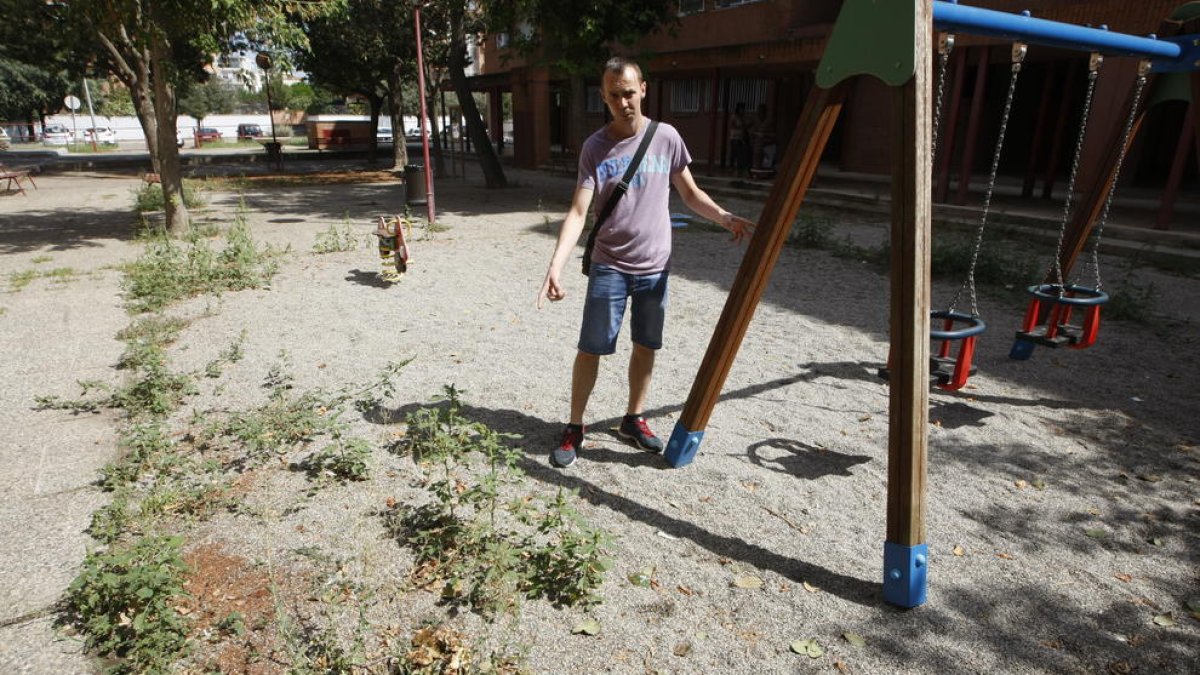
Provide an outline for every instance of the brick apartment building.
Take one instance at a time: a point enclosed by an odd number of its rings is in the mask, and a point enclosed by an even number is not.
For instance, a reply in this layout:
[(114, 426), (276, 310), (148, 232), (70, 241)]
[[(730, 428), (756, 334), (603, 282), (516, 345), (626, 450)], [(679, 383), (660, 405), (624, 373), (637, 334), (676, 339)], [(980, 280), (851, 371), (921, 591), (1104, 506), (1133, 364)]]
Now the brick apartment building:
[[(842, 3), (837, 0), (679, 0), (681, 22), (673, 35), (663, 32), (646, 37), (630, 51), (640, 58), (649, 84), (645, 113), (676, 126), (687, 140), (698, 173), (725, 171), (730, 166), (729, 117), (738, 102), (753, 113), (762, 106), (775, 139), (765, 135), (755, 147), (754, 165), (770, 164), (772, 154), (782, 154), (814, 79), (814, 73)], [(1016, 94), (1000, 173), (1009, 180), (1021, 180), (1028, 195), (1063, 187), (1073, 151), (1086, 86), (1088, 54), (1033, 45), (1029, 49)], [(1010, 74), (1010, 42), (958, 35), (947, 72), (942, 135), (936, 168), (941, 200), (966, 198), (957, 188), (963, 175), (985, 176), (989, 168)], [(508, 91), (512, 96), (514, 162), (519, 166), (537, 167), (576, 143), (567, 132), (568, 81), (558, 74), (507, 52), (504, 35), (489, 35), (478, 56), (479, 74), (472, 79), (475, 90), (490, 93), (491, 132), (500, 134), (499, 95)], [(1194, 192), (1198, 181), (1195, 157), (1200, 154), (1186, 78), (1160, 79), (1148, 115), (1123, 171), (1123, 182), (1154, 190), (1173, 202), (1176, 191)], [(856, 78), (853, 90), (822, 163), (847, 172), (885, 174), (889, 171), (890, 91), (873, 77)], [(1141, 35), (1157, 33), (1183, 0), (1019, 0), (962, 0), (966, 4), (1014, 13), (1029, 9), (1035, 17)], [(1136, 58), (1107, 58), (1097, 87), (1082, 168), (1092, 171), (1101, 151), (1112, 142), (1135, 78)], [(587, 80), (587, 127), (595, 129), (606, 119), (596, 77)]]

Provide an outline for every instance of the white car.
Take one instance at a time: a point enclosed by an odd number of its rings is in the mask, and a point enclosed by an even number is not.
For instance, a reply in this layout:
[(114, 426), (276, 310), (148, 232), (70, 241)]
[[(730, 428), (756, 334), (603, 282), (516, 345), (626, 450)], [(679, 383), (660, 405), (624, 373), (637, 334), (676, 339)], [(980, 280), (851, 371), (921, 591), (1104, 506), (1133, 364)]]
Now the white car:
[(41, 138), (43, 143), (49, 145), (67, 145), (72, 139), (72, 133), (65, 126), (58, 124), (52, 124), (44, 127)]
[(116, 132), (110, 128), (103, 127), (97, 128), (89, 128), (84, 130), (83, 135), (84, 142), (90, 142), (94, 139), (97, 143), (104, 144), (117, 144)]
[(380, 127), (377, 131), (377, 143), (393, 143), (393, 134), (392, 129)]

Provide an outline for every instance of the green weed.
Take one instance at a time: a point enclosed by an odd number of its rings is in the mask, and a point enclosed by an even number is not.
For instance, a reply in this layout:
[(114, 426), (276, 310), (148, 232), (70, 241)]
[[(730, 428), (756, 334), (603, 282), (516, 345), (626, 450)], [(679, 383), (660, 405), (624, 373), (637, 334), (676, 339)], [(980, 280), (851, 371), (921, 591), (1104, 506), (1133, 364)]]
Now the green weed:
[(788, 238), (789, 242), (804, 248), (823, 249), (830, 249), (834, 241), (832, 234), (834, 227), (833, 220), (827, 217), (813, 214), (808, 212), (802, 212), (796, 220)]
[(183, 586), (185, 567), (181, 557), (181, 537), (148, 536), (128, 545), (115, 546), (107, 551), (90, 553), (84, 561), (82, 570), (69, 586), (66, 595), (69, 619), (85, 635), (88, 648), (123, 660), (117, 671), (135, 673), (165, 671), (186, 649), (187, 620), (175, 610), (175, 605), (186, 595)]
[(123, 283), (129, 308), (134, 313), (159, 311), (175, 301), (206, 293), (215, 294), (265, 286), (277, 271), (276, 252), (268, 247), (259, 248), (253, 240), (244, 212), (240, 212), (226, 235), (225, 248), (215, 252), (207, 241), (193, 232), (182, 242), (176, 242), (164, 234), (159, 235), (147, 244), (142, 256), (126, 267)]
[(240, 333), (238, 337), (233, 340), (228, 347), (219, 354), (217, 358), (207, 364), (205, 368), (205, 376), (211, 378), (217, 378), (221, 376), (225, 365), (236, 363), (244, 357), (244, 353), (243, 346), (247, 336), (247, 332), (244, 328)]
[(44, 271), (38, 270), (27, 270), (9, 273), (8, 278), (9, 292), (17, 292), (23, 289), (33, 281), (40, 278), (50, 279), (54, 283), (59, 285), (71, 282), (78, 278), (79, 272), (71, 268), (62, 267)]
[(450, 604), (463, 605), (486, 616), (516, 611), (522, 598), (544, 598), (563, 607), (598, 603), (598, 591), (610, 564), (606, 555), (611, 539), (605, 532), (586, 523), (572, 507), (569, 493), (560, 491), (552, 500), (532, 495), (512, 495), (513, 489), (522, 484), (524, 473), (518, 468), (524, 452), (505, 443), (509, 437), (463, 417), (459, 390), (447, 385), (444, 406), (419, 410), (409, 415), (406, 442), (394, 450), (409, 453), (428, 471), (423, 484), (431, 499), (422, 505), (391, 511), (385, 517), (386, 526), (417, 558), (416, 580), (422, 584), (441, 583), (443, 599)]
[(312, 478), (330, 477), (343, 481), (362, 481), (369, 478), (369, 468), (367, 462), (372, 450), (370, 443), (364, 439), (358, 438), (343, 439), (338, 433), (333, 443), (312, 454), (297, 464), (297, 468), (303, 470)]
[[(165, 207), (164, 193), (160, 183), (148, 183), (133, 191), (134, 199), (134, 209), (139, 213), (151, 211), (162, 211)], [(184, 205), (188, 208), (196, 208), (201, 206), (205, 203), (201, 193), (201, 185), (198, 181), (184, 180), (182, 192)]]
[(360, 244), (360, 238), (352, 229), (347, 216), (340, 227), (336, 224), (331, 224), (325, 232), (318, 233), (316, 241), (312, 248), (315, 253), (322, 254), (351, 251), (356, 250)]
[(1141, 284), (1134, 278), (1132, 268), (1129, 268), (1115, 287), (1110, 290), (1110, 298), (1102, 310), (1106, 319), (1135, 322), (1144, 324), (1149, 323), (1155, 313), (1159, 291), (1156, 285), (1152, 282)]
[(130, 530), (133, 520), (133, 516), (131, 512), (130, 495), (128, 489), (119, 489), (114, 494), (112, 499), (108, 504), (93, 512), (87, 532), (98, 541), (104, 544), (112, 544), (123, 535)]
[(130, 324), (117, 333), (117, 339), (128, 342), (141, 341), (167, 346), (175, 341), (182, 330), (191, 322), (187, 319), (157, 315), (152, 315), (137, 318)]
[(122, 431), (119, 446), (121, 453), (120, 458), (105, 465), (101, 470), (101, 486), (107, 490), (116, 490), (137, 480), (148, 470), (158, 465), (170, 456), (174, 443), (161, 421), (134, 423)]
[(35, 264), (40, 264), (52, 261), (53, 257), (49, 255), (38, 255), (31, 259), (31, 262)]
[(437, 234), (450, 231), (451, 227), (442, 222), (437, 221), (433, 222), (424, 221), (424, 231), (426, 235)]

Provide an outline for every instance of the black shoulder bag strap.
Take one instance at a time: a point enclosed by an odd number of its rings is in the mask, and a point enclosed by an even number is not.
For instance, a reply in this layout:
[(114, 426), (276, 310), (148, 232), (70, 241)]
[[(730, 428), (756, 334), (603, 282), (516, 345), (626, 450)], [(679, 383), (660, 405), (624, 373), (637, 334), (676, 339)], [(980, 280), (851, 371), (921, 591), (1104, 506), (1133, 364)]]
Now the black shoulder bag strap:
[(654, 135), (659, 121), (651, 121), (634, 155), (621, 180), (616, 186), (601, 210), (591, 231), (584, 252), (582, 262), (582, 271), (584, 275), (588, 275), (590, 271), (591, 257), (598, 232), (615, 207), (620, 198), (628, 191), (630, 181), (632, 181), (641, 163), (650, 142)]

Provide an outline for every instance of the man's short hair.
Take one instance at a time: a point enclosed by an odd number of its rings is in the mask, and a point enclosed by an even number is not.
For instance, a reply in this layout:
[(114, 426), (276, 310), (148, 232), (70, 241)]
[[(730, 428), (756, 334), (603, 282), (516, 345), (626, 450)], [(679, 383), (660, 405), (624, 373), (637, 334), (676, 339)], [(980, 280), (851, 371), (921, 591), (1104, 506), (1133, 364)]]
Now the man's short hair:
[(605, 73), (612, 73), (619, 76), (624, 74), (625, 68), (632, 68), (637, 75), (639, 82), (644, 82), (644, 78), (640, 67), (635, 61), (621, 56), (614, 56), (605, 63), (604, 70)]

